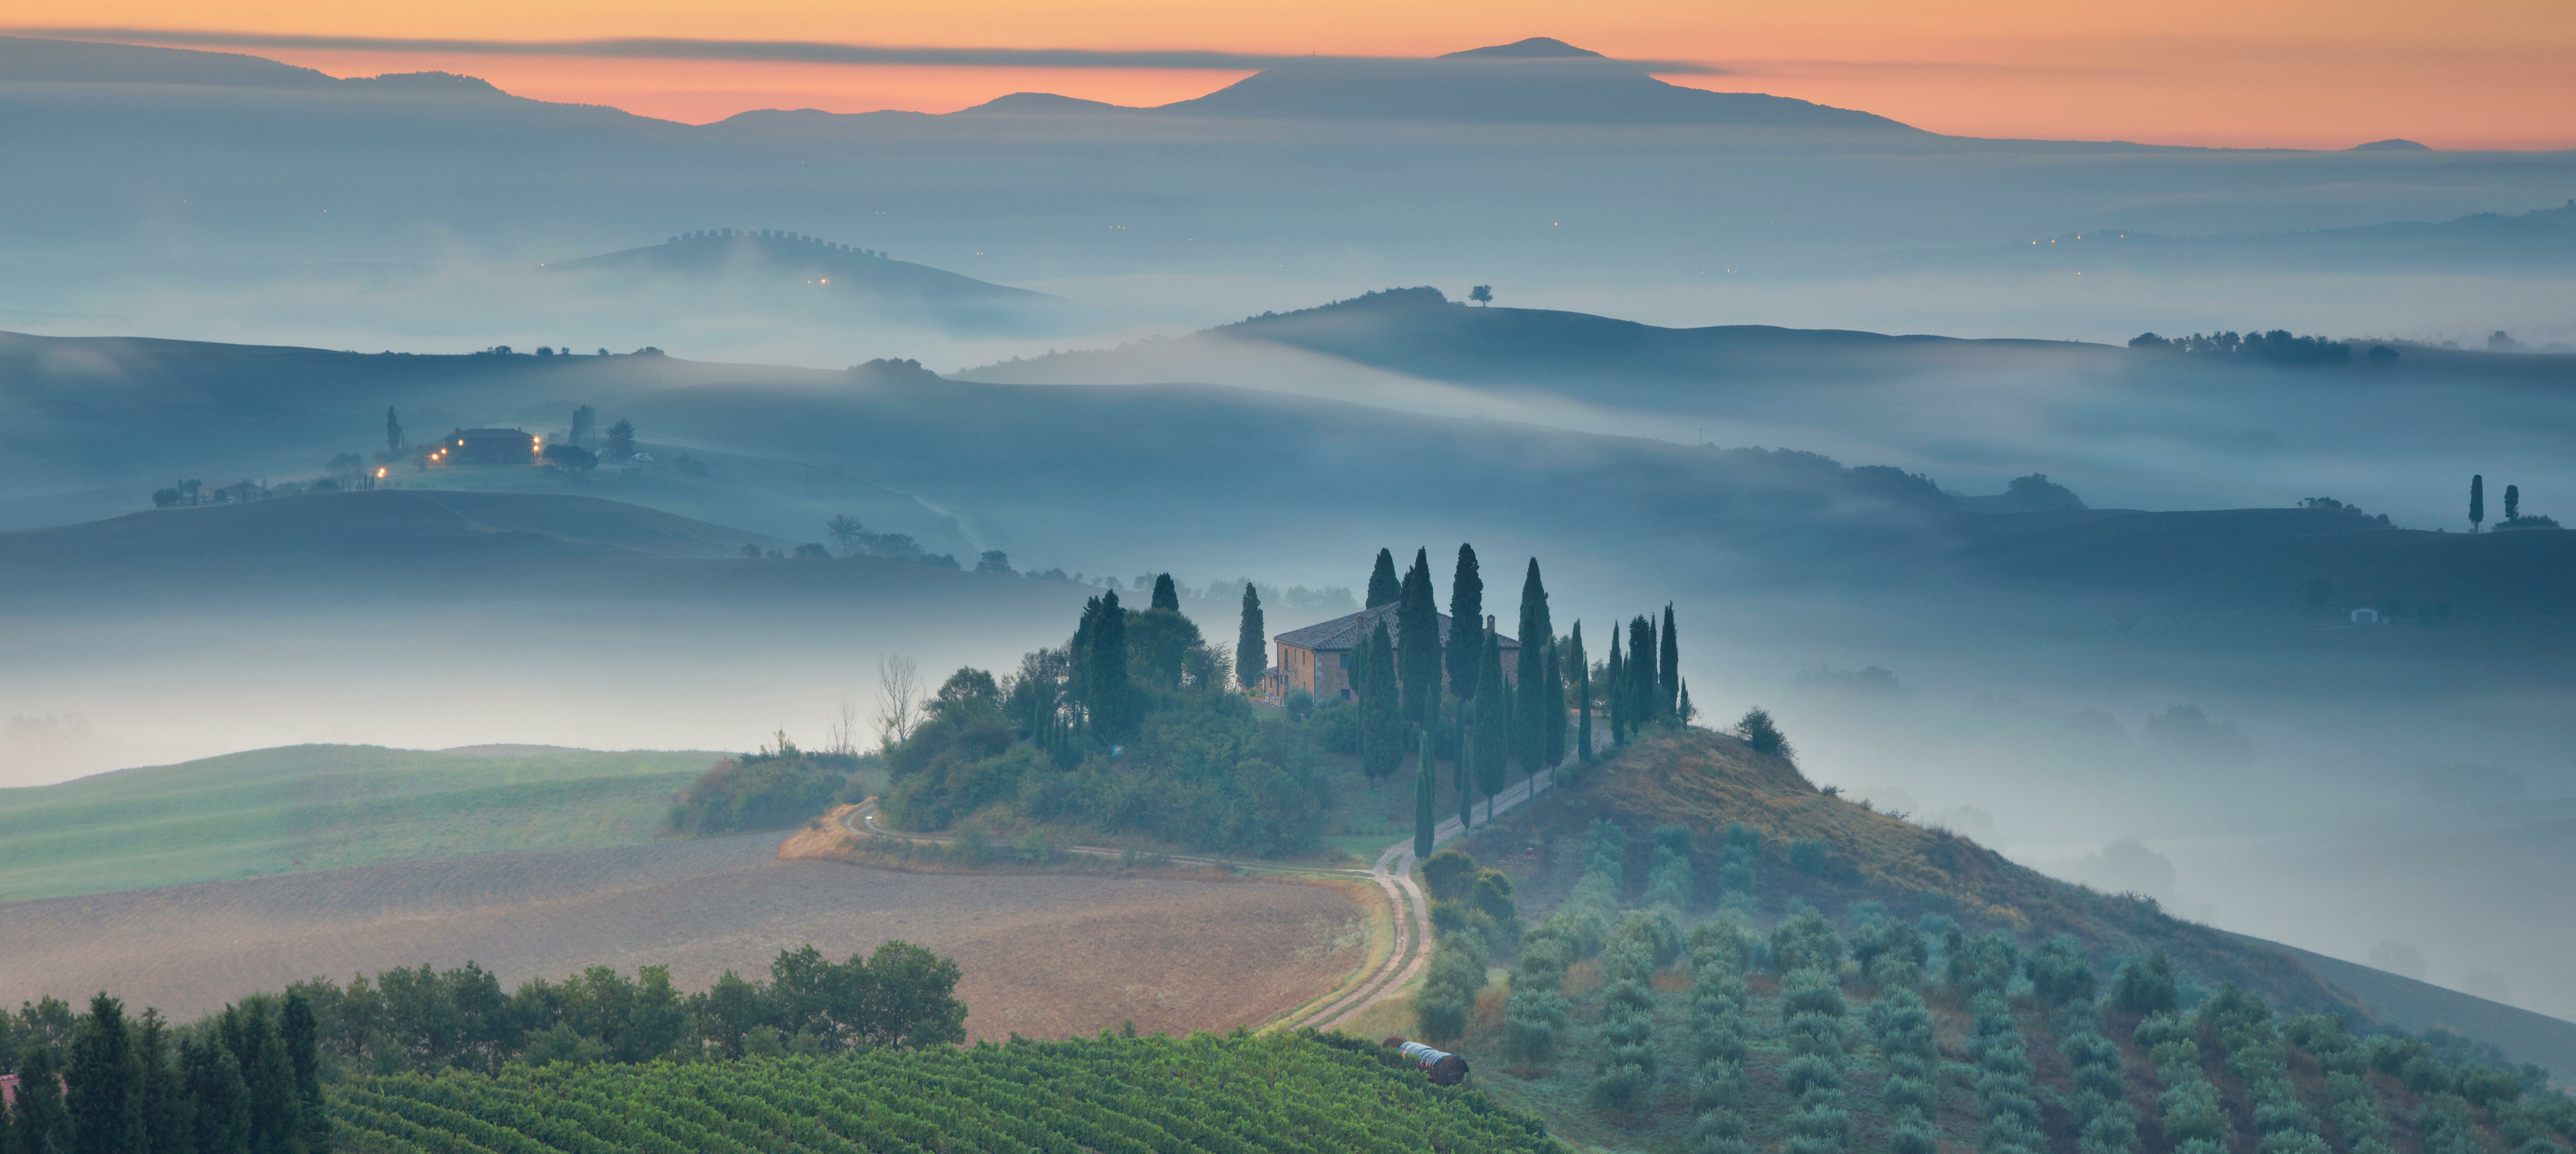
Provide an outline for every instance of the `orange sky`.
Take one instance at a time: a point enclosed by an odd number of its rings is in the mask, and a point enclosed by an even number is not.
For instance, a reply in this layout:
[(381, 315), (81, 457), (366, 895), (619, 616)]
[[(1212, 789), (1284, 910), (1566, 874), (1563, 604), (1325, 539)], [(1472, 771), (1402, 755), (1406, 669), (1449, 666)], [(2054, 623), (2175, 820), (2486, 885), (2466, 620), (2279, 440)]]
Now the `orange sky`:
[[(741, 0), (718, 9), (696, 0), (453, 0), (439, 5), (359, 6), (340, 0), (14, 0), (8, 20), (15, 26), (138, 27), (320, 35), (540, 40), (651, 36), (904, 45), (1416, 55), (1548, 34), (1613, 56), (1704, 61), (1730, 74), (1667, 78), (1711, 88), (1764, 91), (1872, 111), (1937, 131), (1973, 135), (2328, 148), (2399, 135), (2442, 147), (2576, 148), (2576, 4), (2563, 0), (2335, 0), (2187, 0), (2159, 5), (2069, 5), (2060, 0), (1802, 0), (1614, 0), (1583, 7), (1523, 0), (1412, 2), (1306, 0), (1294, 8), (1169, 0), (879, 0)], [(240, 50), (344, 75), (436, 69), (479, 75), (520, 96), (615, 105), (638, 113), (701, 122), (755, 107), (948, 111), (1013, 91), (1038, 90), (1131, 104), (1164, 103), (1221, 87), (1243, 73), (1194, 70), (822, 65), (262, 48)]]

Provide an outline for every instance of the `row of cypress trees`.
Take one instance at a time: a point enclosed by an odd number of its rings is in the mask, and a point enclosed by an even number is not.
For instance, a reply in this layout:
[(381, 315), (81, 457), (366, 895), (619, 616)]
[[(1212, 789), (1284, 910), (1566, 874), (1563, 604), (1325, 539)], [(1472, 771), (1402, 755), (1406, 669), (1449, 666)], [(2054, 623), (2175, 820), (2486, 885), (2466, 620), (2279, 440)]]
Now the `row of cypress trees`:
[(316, 1019), (307, 1000), (290, 993), (272, 1017), (269, 998), (252, 999), (196, 1026), (174, 1032), (154, 1011), (129, 1020), (120, 1001), (101, 992), (78, 1020), (59, 1063), (50, 1044), (31, 1045), (19, 1068), (15, 1106), (0, 1114), (0, 1150), (12, 1154), (321, 1154), (332, 1146), (321, 1094)]
[(1626, 651), (1621, 650), (1618, 630), (1613, 631), (1607, 663), (1607, 700), (1613, 744), (1624, 744), (1651, 725), (1685, 723), (1694, 713), (1679, 671), (1677, 628), (1672, 604), (1668, 603), (1661, 613), (1660, 634), (1655, 619), (1641, 614), (1628, 622)]

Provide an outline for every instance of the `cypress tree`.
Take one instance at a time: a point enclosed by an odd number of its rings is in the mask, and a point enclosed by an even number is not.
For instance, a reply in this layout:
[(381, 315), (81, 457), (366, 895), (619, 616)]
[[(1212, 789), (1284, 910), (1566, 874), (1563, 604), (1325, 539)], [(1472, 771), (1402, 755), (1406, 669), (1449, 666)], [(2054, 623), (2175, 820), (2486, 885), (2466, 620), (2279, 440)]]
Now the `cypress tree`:
[(1427, 550), (1418, 550), (1415, 562), (1404, 576), (1399, 596), (1395, 635), (1405, 720), (1424, 725), (1437, 713), (1437, 699), (1441, 690), (1443, 660), (1436, 598), (1428, 566)]
[(1433, 776), (1434, 754), (1431, 730), (1425, 727), (1420, 734), (1415, 806), (1414, 856), (1418, 859), (1427, 859), (1433, 851), (1436, 822), (1436, 784)]
[(1557, 640), (1552, 638), (1547, 642), (1545, 655), (1541, 665), (1541, 675), (1544, 680), (1541, 699), (1546, 718), (1545, 764), (1552, 768), (1562, 763), (1566, 755), (1567, 730), (1566, 685), (1561, 649)]
[(82, 1018), (73, 1036), (67, 1069), (68, 1090), (65, 1103), (71, 1122), (76, 1154), (125, 1154), (145, 1148), (142, 1116), (143, 1068), (134, 1051), (120, 1001), (101, 992), (93, 996), (89, 1013)]
[(1479, 675), (1483, 682), (1498, 691), (1480, 694), (1475, 703), (1476, 721), (1474, 771), (1474, 784), (1486, 794), (1488, 823), (1493, 819), (1493, 798), (1505, 784), (1506, 761), (1512, 742), (1512, 694), (1500, 691), (1503, 686), (1499, 642), (1495, 630), (1484, 630)]
[(1609, 715), (1612, 745), (1616, 747), (1625, 744), (1627, 714), (1624, 697), (1626, 687), (1624, 661), (1621, 649), (1620, 631), (1614, 618), (1606, 669), (1607, 682), (1604, 688)]
[(1593, 760), (1592, 724), (1593, 711), (1588, 659), (1582, 639), (1579, 620), (1573, 626), (1569, 635), (1567, 660), (1574, 671), (1576, 704), (1578, 711), (1578, 726), (1575, 738), (1575, 752), (1579, 763), (1588, 764)]
[(1127, 737), (1129, 704), (1132, 694), (1125, 629), (1126, 614), (1114, 590), (1088, 600), (1076, 640), (1082, 702), (1096, 738), (1105, 742), (1117, 742)]
[(1678, 669), (1678, 651), (1675, 615), (1672, 603), (1668, 602), (1662, 614), (1658, 691), (1660, 695), (1658, 706), (1661, 715), (1680, 720), (1679, 707), (1680, 681)]
[(264, 1002), (254, 999), (248, 1006), (227, 1010), (227, 1043), (234, 1043), (234, 1054), (240, 1066), (249, 1120), (249, 1148), (252, 1154), (293, 1154), (302, 1125), (300, 1106), (292, 1065)]
[(1629, 628), (1628, 691), (1632, 734), (1639, 727), (1660, 719), (1656, 704), (1660, 695), (1657, 685), (1658, 667), (1654, 625), (1647, 616), (1639, 615), (1632, 619)]
[(1685, 681), (1680, 688), (1676, 719), (1678, 724), (1687, 725), (1696, 712), (1695, 707), (1692, 706)]
[(19, 1067), (19, 1080), (11, 1128), (19, 1154), (71, 1154), (75, 1147), (71, 1119), (65, 1107), (51, 1047), (40, 1039), (35, 1041)]
[[(1483, 585), (1477, 558), (1470, 545), (1462, 544), (1459, 549), (1450, 602), (1452, 631), (1465, 630), (1470, 633), (1455, 635), (1471, 637), (1473, 632), (1484, 629)], [(1463, 700), (1477, 697), (1480, 690), (1481, 653), (1472, 639), (1468, 643), (1451, 645), (1447, 658), (1447, 669), (1450, 691)]]
[(2503, 510), (2505, 514), (2505, 522), (2509, 523), (2515, 521), (2518, 517), (2519, 498), (2518, 485), (2508, 484), (2503, 497)]
[(1390, 550), (1382, 548), (1377, 556), (1373, 570), (1367, 584), (1367, 595), (1364, 608), (1374, 608), (1382, 605), (1395, 603), (1401, 595), (1401, 585), (1394, 566), (1394, 561)]
[(1458, 702), (1455, 721), (1456, 739), (1452, 778), (1457, 794), (1462, 834), (1472, 828), (1472, 786), (1471, 782), (1474, 735), (1469, 724), (1470, 703)]
[(1267, 647), (1266, 629), (1261, 604), (1255, 587), (1247, 581), (1243, 592), (1241, 621), (1235, 658), (1236, 674), (1240, 686), (1247, 690), (1257, 687), (1266, 671)]
[(2469, 518), (2472, 523), (2473, 532), (2477, 531), (2485, 516), (2482, 475), (2473, 475), (2469, 501)]
[(1548, 726), (1546, 705), (1549, 682), (1545, 674), (1549, 656), (1547, 642), (1554, 635), (1539, 565), (1533, 556), (1527, 565), (1520, 603), (1518, 627), (1520, 640), (1515, 672), (1517, 696), (1511, 752), (1530, 779), (1546, 760)]
[(1150, 597), (1149, 609), (1168, 609), (1176, 612), (1180, 609), (1175, 585), (1169, 572), (1157, 575)]
[(386, 415), (386, 433), (387, 447), (389, 451), (399, 451), (403, 446), (403, 431), (394, 407), (389, 406)]
[(306, 1152), (323, 1151), (329, 1148), (330, 1125), (323, 1101), (318, 1059), (318, 1023), (309, 1001), (302, 993), (290, 992), (285, 998), (279, 1021), (279, 1036), (291, 1072), (299, 1109), (299, 1136)]
[(1401, 763), (1406, 732), (1401, 718), (1392, 640), (1386, 622), (1381, 617), (1371, 635), (1364, 637), (1353, 663), (1361, 714), (1362, 766), (1364, 777), (1371, 782), (1392, 774)]
[(190, 1104), (180, 1073), (173, 1060), (169, 1033), (158, 1013), (147, 1009), (136, 1035), (136, 1053), (142, 1067), (142, 1114), (148, 1154), (196, 1154)]
[(229, 1047), (218, 1037), (204, 1034), (181, 1041), (180, 1051), (186, 1088), (192, 1107), (195, 1154), (247, 1154), (250, 1148), (250, 1126), (247, 1091), (238, 1062)]

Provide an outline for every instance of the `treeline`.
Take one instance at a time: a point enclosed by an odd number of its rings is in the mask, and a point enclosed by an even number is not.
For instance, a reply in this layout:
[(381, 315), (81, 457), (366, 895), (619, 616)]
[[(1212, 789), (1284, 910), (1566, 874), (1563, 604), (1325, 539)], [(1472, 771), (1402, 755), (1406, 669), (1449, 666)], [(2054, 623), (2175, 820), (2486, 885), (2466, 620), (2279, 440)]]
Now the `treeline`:
[[(2349, 344), (2320, 337), (2295, 335), (2284, 329), (2265, 332), (2238, 333), (2231, 331), (2167, 338), (2150, 331), (2130, 340), (2127, 345), (2133, 350), (2216, 356), (2240, 356), (2286, 365), (2316, 365), (2349, 363), (2353, 355)], [(2382, 345), (2371, 349), (2370, 359), (2374, 364), (2395, 363), (2396, 353)]]
[(1305, 847), (1320, 834), (1329, 797), (1320, 757), (1304, 735), (1284, 726), (1262, 724), (1250, 700), (1234, 691), (1231, 654), (1209, 644), (1181, 612), (1169, 576), (1157, 579), (1147, 609), (1127, 609), (1113, 590), (1089, 600), (1067, 644), (1026, 654), (1018, 670), (1001, 676), (962, 667), (924, 704), (924, 720), (884, 751), (891, 781), (882, 805), (899, 827), (914, 830), (942, 830), (990, 810), (997, 819), (1076, 821), (1107, 831), (1135, 832), (1204, 850), (1273, 854)]
[(729, 971), (704, 992), (680, 993), (663, 966), (644, 966), (631, 977), (599, 965), (555, 983), (535, 978), (507, 992), (492, 973), (472, 963), (454, 969), (394, 968), (338, 984), (323, 978), (294, 984), (282, 994), (255, 994), (201, 1021), (173, 1028), (152, 1011), (130, 1018), (117, 999), (100, 993), (83, 1014), (52, 998), (0, 1018), (0, 1067), (18, 1075), (18, 1095), (0, 1151), (6, 1154), (302, 1154), (331, 1148), (321, 1084), (344, 1076), (458, 1070), (489, 1074), (513, 1064), (688, 1062), (962, 1043), (967, 1009), (953, 994), (961, 973), (954, 961), (898, 940), (837, 963), (809, 946), (779, 954), (765, 980), (747, 980)]

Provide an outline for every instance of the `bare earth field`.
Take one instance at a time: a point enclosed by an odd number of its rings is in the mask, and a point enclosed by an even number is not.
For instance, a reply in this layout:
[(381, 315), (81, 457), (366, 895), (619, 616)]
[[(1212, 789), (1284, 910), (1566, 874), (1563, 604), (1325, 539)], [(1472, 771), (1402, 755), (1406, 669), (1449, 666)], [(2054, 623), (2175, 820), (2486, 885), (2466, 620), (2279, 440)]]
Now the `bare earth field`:
[(1131, 1017), (1140, 1030), (1182, 1032), (1260, 1023), (1331, 988), (1363, 960), (1362, 911), (1338, 891), (1318, 886), (1031, 875), (940, 875), (873, 870), (834, 862), (775, 860), (780, 834), (686, 843), (453, 858), (0, 905), (0, 1005), (50, 995), (76, 1001), (101, 988), (184, 1021), (252, 990), (277, 989), (293, 980), (428, 963), (442, 969), (477, 960), (510, 987), (530, 977), (560, 978), (585, 966), (669, 964), (681, 989), (702, 989), (724, 970), (763, 975), (778, 950), (810, 943), (838, 958), (900, 937), (958, 959), (972, 1036), (1058, 1037), (1116, 1027)]

